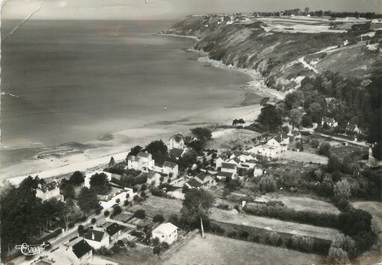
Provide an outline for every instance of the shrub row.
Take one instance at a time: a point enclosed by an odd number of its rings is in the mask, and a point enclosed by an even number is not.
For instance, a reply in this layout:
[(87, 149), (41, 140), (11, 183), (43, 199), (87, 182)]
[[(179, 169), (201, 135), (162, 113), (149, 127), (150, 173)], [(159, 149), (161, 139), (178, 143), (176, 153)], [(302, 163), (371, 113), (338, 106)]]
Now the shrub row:
[(309, 224), (319, 226), (334, 228), (338, 228), (338, 216), (334, 214), (326, 213), (320, 213), (305, 211), (297, 211), (293, 209), (285, 207), (279, 206), (270, 206), (259, 204), (251, 204), (244, 207), (244, 211), (250, 214), (254, 215), (267, 217), (274, 218), (286, 221), (293, 221), (293, 222)]

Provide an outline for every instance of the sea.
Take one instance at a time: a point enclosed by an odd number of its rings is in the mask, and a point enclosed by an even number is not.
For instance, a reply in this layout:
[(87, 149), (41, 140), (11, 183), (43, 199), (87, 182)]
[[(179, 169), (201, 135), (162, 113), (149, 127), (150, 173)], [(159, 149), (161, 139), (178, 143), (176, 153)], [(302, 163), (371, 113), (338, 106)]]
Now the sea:
[(66, 143), (81, 143), (93, 140), (117, 131), (138, 127), (148, 123), (180, 119), (187, 115), (216, 107), (229, 106), (238, 102), (242, 94), (240, 87), (250, 80), (247, 75), (216, 68), (198, 62), (199, 54), (187, 50), (193, 47), (194, 40), (164, 36), (157, 33), (170, 27), (176, 21), (153, 21), (103, 20), (53, 21), (31, 20), (22, 25), (17, 21), (2, 21), (1, 94), (1, 141), (0, 158), (1, 166), (7, 166), (32, 157), (43, 147), (60, 145)]

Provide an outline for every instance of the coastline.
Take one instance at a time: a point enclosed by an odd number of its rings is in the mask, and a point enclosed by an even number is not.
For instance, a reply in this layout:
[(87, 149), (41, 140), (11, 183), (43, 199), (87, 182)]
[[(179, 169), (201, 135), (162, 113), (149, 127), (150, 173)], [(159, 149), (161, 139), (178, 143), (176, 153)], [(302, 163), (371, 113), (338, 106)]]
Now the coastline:
[[(222, 125), (230, 125), (233, 119), (242, 118), (248, 121), (254, 121), (260, 112), (261, 107), (258, 101), (263, 97), (268, 97), (278, 100), (284, 97), (283, 93), (277, 91), (266, 87), (263, 79), (259, 73), (255, 70), (239, 68), (232, 66), (227, 66), (223, 62), (210, 59), (206, 53), (192, 49), (187, 49), (191, 52), (196, 52), (202, 56), (197, 59), (202, 64), (208, 63), (210, 66), (230, 71), (235, 71), (249, 76), (251, 80), (242, 86), (244, 89), (244, 101), (240, 104), (236, 104), (230, 107), (224, 106), (201, 111), (179, 119), (159, 122), (149, 123), (141, 127), (125, 130), (113, 133), (113, 141), (93, 141), (85, 144), (96, 146), (77, 153), (55, 157), (51, 155), (41, 159), (28, 160), (0, 169), (1, 181), (10, 182), (16, 184), (29, 175), (35, 176), (37, 175), (41, 178), (47, 178), (69, 174), (77, 170), (86, 171), (92, 168), (97, 168), (107, 164), (112, 156), (118, 161), (125, 159), (130, 149), (136, 145), (146, 145), (151, 141), (161, 139), (166, 142), (169, 137), (176, 133), (187, 133), (191, 128), (199, 126), (208, 126), (212, 127)], [(169, 34), (157, 34), (167, 37), (190, 38), (197, 41), (198, 37), (192, 36)], [(255, 100), (247, 100), (248, 95)], [(51, 151), (54, 154), (56, 150)]]

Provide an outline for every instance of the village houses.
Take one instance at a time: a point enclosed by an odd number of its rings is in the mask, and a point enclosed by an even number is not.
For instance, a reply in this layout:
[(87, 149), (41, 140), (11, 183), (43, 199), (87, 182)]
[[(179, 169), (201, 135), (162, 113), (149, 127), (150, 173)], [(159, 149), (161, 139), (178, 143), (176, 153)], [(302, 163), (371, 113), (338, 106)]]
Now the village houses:
[(103, 247), (108, 248), (110, 247), (110, 238), (108, 234), (106, 232), (98, 230), (90, 229), (88, 229), (82, 236), (86, 241), (93, 249), (97, 250)]
[(155, 162), (153, 159), (151, 154), (147, 152), (141, 152), (134, 156), (130, 156), (129, 155), (127, 163), (128, 162), (127, 168), (130, 169), (142, 171), (147, 172), (155, 167)]
[(49, 252), (47, 252), (45, 256), (37, 260), (32, 263), (34, 265), (81, 265), (90, 264), (93, 256), (93, 248), (82, 238), (76, 237), (71, 239), (67, 242), (61, 246), (54, 249)]
[(281, 143), (279, 142), (274, 138), (268, 140), (265, 144), (261, 144), (254, 147), (246, 151), (252, 155), (256, 155), (264, 157), (270, 159), (276, 159), (280, 158), (287, 150), (288, 144), (287, 140)]
[(222, 162), (220, 170), (217, 174), (217, 179), (220, 180), (235, 179), (237, 175), (237, 164), (232, 162)]
[(52, 199), (56, 199), (60, 201), (62, 201), (64, 200), (63, 196), (60, 192), (59, 186), (57, 182), (55, 181), (51, 181), (53, 182), (39, 184), (36, 190), (36, 197), (40, 198), (43, 202), (44, 201)]
[(170, 245), (176, 241), (178, 237), (178, 228), (174, 225), (171, 223), (164, 223), (156, 227), (152, 232), (152, 238), (158, 238), (158, 239), (160, 243), (164, 242)]
[(168, 146), (168, 150), (177, 149), (183, 150), (185, 149), (185, 145), (184, 138), (182, 134), (177, 134), (173, 136), (169, 139)]

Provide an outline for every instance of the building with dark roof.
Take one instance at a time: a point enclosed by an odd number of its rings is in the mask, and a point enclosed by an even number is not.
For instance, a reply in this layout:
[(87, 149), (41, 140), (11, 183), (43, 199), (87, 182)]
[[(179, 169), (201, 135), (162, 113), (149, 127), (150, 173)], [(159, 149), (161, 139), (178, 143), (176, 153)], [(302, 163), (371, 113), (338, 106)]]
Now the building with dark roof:
[(110, 236), (106, 233), (104, 231), (100, 231), (92, 229), (88, 229), (82, 236), (91, 247), (95, 249), (101, 249), (99, 248), (104, 247), (108, 248), (110, 245)]

